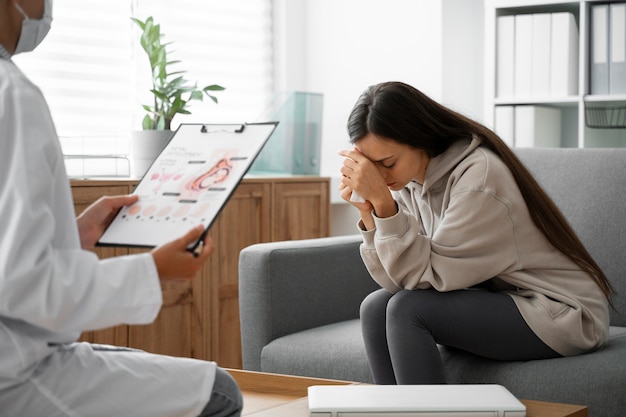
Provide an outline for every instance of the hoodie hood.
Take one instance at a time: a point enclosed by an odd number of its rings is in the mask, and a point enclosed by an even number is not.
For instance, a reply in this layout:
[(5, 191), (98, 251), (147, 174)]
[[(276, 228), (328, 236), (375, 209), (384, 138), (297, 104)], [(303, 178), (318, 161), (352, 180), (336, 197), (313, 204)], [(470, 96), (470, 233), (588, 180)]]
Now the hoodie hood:
[(428, 164), (422, 191), (424, 193), (437, 184), (441, 179), (445, 177), (468, 155), (481, 145), (482, 140), (475, 135), (470, 139), (462, 139), (455, 142), (445, 151), (441, 154), (431, 159)]
[(474, 134), (471, 138), (461, 139), (453, 143), (449, 148), (439, 155), (429, 160), (425, 175), (424, 184), (421, 185), (414, 181), (405, 186), (412, 193), (416, 193), (423, 196), (430, 190), (438, 186), (442, 179), (447, 178), (449, 173), (472, 152), (482, 144), (482, 140)]

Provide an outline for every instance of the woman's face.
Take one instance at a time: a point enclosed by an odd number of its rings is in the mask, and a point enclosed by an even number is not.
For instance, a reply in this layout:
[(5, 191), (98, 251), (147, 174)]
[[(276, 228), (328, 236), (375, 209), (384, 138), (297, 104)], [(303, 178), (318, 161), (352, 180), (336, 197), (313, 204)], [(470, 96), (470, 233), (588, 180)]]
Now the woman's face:
[(423, 185), (426, 170), (429, 160), (426, 152), (381, 136), (369, 133), (357, 142), (356, 146), (368, 159), (376, 164), (389, 189), (394, 191), (398, 191), (404, 188), (410, 181), (414, 180)]

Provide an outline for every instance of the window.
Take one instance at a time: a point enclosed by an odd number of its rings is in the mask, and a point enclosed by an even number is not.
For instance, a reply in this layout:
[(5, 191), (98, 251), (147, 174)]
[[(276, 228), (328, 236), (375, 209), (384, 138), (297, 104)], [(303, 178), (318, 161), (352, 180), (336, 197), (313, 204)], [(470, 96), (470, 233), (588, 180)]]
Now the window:
[(171, 42), (171, 59), (182, 61), (174, 68), (186, 71), (185, 78), (200, 85), (217, 84), (226, 87), (225, 91), (216, 93), (220, 104), (207, 100), (190, 103), (191, 115), (177, 115), (172, 123), (173, 130), (182, 122), (205, 122), (209, 123), (255, 121), (271, 100), (273, 89), (272, 5), (270, 0), (203, 1), (183, 0), (135, 0), (131, 2), (103, 0), (59, 0), (54, 3), (52, 28), (47, 38), (34, 53), (17, 55), (13, 60), (42, 90), (48, 102), (66, 154), (68, 146), (73, 146), (71, 153), (80, 153), (71, 138), (81, 138), (82, 153), (127, 153), (127, 139), (132, 129), (140, 129), (144, 111), (140, 105), (150, 103), (150, 71), (147, 57), (139, 44), (139, 29), (130, 19), (131, 15), (143, 20), (151, 15), (160, 26), (166, 42)]
[(111, 1), (84, 2), (79, 0), (61, 0), (54, 4), (52, 28), (46, 39), (34, 52), (15, 56), (14, 61), (42, 90), (48, 102), (60, 135), (87, 135), (116, 134), (131, 129), (132, 96), (133, 92), (131, 76), (131, 28), (128, 17), (130, 10), (128, 3)]

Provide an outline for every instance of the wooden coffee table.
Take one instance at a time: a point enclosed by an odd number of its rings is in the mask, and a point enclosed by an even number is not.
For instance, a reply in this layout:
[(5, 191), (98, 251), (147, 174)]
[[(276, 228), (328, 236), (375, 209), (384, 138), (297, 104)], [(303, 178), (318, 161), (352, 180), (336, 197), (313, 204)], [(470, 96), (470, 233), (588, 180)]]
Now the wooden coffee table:
[[(313, 378), (228, 369), (241, 388), (244, 398), (243, 416), (258, 417), (309, 417), (307, 387), (314, 385), (348, 385), (356, 383), (343, 381)], [(588, 408), (584, 406), (554, 403), (530, 400), (520, 400), (527, 408), (527, 417), (588, 417)]]

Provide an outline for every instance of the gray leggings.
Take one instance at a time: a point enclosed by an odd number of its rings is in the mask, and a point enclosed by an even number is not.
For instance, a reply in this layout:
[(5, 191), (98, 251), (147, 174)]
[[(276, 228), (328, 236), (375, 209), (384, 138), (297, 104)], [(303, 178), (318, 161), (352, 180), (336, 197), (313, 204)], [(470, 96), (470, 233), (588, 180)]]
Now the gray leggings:
[(522, 317), (512, 298), (505, 294), (479, 289), (471, 289), (447, 292), (440, 292), (433, 290), (404, 290), (394, 294), (382, 288), (368, 295), (362, 303), (360, 312), (362, 331), (369, 363), (375, 383), (380, 384), (433, 384), (446, 382), (442, 363), (437, 344), (461, 349), (488, 358), (499, 360), (527, 360), (553, 358), (560, 356), (537, 337)]

